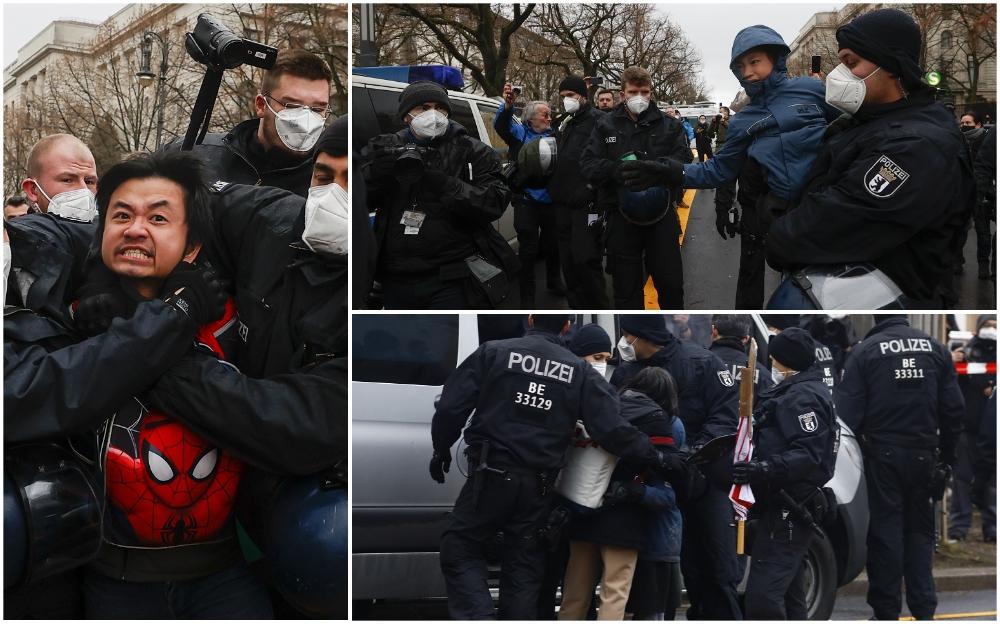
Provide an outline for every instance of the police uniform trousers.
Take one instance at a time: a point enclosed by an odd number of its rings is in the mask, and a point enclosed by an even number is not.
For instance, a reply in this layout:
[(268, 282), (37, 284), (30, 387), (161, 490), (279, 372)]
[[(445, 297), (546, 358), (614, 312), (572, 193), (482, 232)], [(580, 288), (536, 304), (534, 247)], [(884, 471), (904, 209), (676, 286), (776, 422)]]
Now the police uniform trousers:
[(751, 620), (806, 620), (808, 615), (805, 597), (804, 560), (813, 536), (813, 529), (800, 521), (792, 518), (788, 511), (777, 505), (764, 509), (756, 525), (751, 554), (751, 566), (745, 593), (745, 618)]
[[(961, 434), (956, 452), (956, 460), (953, 471), (953, 483), (949, 519), (949, 539), (964, 539), (969, 533), (972, 526), (972, 512), (974, 504), (981, 510), (982, 536), (996, 538), (996, 507), (995, 486), (988, 485), (996, 478), (991, 474), (976, 474), (975, 466), (979, 461), (981, 454), (977, 444), (979, 434), (977, 426), (975, 431), (971, 432), (967, 429)], [(974, 481), (986, 481), (974, 484), (980, 488), (979, 496), (973, 496)]]
[(732, 524), (733, 510), (727, 492), (709, 483), (706, 493), (686, 503), (682, 510), (684, 526), (682, 538), (681, 568), (691, 607), (688, 612), (687, 619), (739, 620), (743, 618), (737, 595), (737, 586), (742, 577), (736, 555), (736, 532)]
[[(464, 484), (441, 540), (440, 549), (441, 566), (446, 582), (450, 618), (458, 620), (497, 619), (489, 589), (486, 550), (497, 534), (502, 531), (499, 619), (534, 620), (537, 614), (539, 590), (544, 572), (546, 551), (539, 539), (539, 532), (548, 516), (551, 494), (545, 490), (539, 473), (526, 470), (510, 470), (504, 475), (493, 473), (476, 473)], [(476, 479), (484, 479), (477, 502), (475, 492)]]
[(734, 309), (762, 309), (764, 305), (765, 270), (765, 239), (767, 227), (759, 215), (758, 202), (768, 193), (763, 171), (755, 160), (748, 158), (739, 178), (739, 188), (737, 194), (737, 199), (742, 209), (740, 241), (740, 261)]
[(585, 206), (571, 206), (559, 203), (556, 207), (558, 244), (560, 259), (566, 286), (566, 296), (569, 309), (611, 309), (611, 303), (603, 263), (603, 252), (601, 248), (601, 229), (598, 224), (588, 225), (588, 215), (592, 212)]
[(465, 279), (442, 280), (439, 269), (431, 272), (412, 274), (384, 276), (381, 282), (383, 290), (383, 306), (385, 310), (416, 309), (422, 310), (433, 309), (471, 309), (467, 296)]
[(560, 280), (561, 274), (558, 247), (556, 210), (554, 205), (537, 202), (528, 197), (523, 196), (514, 199), (514, 223), (518, 244), (518, 257), (521, 264), (520, 281), (521, 303), (523, 308), (526, 303), (533, 306), (536, 291), (535, 278), (535, 265), (539, 254), (544, 250), (547, 280), (550, 287), (556, 285)]
[(869, 581), (867, 600), (877, 619), (897, 620), (902, 609), (901, 589), (905, 577), (907, 607), (916, 619), (933, 619), (937, 604), (932, 568), (933, 545), (935, 529), (930, 487), (935, 459), (933, 449), (915, 449), (871, 443), (865, 452), (865, 474), (868, 490), (870, 516), (867, 546), (867, 570)]
[(610, 208), (608, 216), (607, 248), (608, 258), (608, 270), (612, 277), (615, 309), (644, 310), (644, 281), (647, 273), (651, 276), (658, 295), (658, 304), (661, 309), (683, 310), (683, 271), (679, 240), (681, 229), (676, 211), (673, 207), (655, 224), (641, 226), (628, 222), (616, 208)]

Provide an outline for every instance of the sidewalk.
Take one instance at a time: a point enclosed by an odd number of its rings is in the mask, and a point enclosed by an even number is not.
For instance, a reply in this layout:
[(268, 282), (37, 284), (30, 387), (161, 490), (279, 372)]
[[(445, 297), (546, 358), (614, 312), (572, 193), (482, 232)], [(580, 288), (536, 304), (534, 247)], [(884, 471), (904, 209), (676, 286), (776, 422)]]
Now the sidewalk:
[[(936, 591), (984, 590), (996, 588), (997, 571), (995, 566), (991, 567), (957, 567), (935, 568), (934, 573)], [(838, 595), (866, 595), (868, 587), (867, 574), (863, 571), (856, 579), (838, 590)]]

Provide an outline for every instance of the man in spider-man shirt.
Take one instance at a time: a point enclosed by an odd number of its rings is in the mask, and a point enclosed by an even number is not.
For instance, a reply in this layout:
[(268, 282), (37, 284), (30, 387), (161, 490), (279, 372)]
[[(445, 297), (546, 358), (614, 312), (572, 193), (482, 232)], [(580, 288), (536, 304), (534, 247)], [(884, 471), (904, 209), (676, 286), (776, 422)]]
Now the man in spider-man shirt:
[[(244, 464), (170, 416), (149, 408), (141, 395), (121, 406), (105, 425), (106, 452), (104, 469), (107, 503), (103, 547), (85, 575), (85, 610), (89, 618), (258, 618), (272, 615), (265, 585), (248, 571), (237, 542), (233, 509)], [(96, 240), (100, 241), (100, 264), (89, 271), (89, 284), (99, 283), (98, 292), (110, 294), (109, 284), (116, 284), (127, 297), (90, 297), (77, 310), (78, 322), (86, 326), (89, 316), (102, 317), (101, 301), (114, 305), (163, 298), (186, 314), (214, 308), (215, 314), (192, 318), (198, 326), (195, 348), (210, 350), (218, 358), (230, 358), (238, 342), (234, 304), (228, 300), (220, 317), (217, 308), (196, 300), (200, 297), (216, 297), (216, 291), (193, 292), (176, 278), (197, 269), (192, 265), (212, 230), (207, 186), (202, 182), (200, 161), (189, 154), (139, 155), (110, 168), (101, 179), (97, 196), (100, 214)]]

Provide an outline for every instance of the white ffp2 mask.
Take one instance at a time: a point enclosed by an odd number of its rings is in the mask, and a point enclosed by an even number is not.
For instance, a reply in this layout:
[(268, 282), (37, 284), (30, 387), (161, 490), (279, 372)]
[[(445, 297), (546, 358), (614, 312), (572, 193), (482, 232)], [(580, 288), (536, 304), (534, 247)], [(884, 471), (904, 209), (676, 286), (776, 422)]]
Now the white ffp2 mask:
[(417, 138), (425, 140), (430, 140), (444, 135), (448, 127), (448, 117), (443, 113), (437, 110), (432, 109), (423, 112), (413, 117), (410, 123), (410, 129)]
[(628, 108), (633, 114), (638, 115), (642, 114), (648, 107), (650, 103), (650, 99), (641, 95), (637, 95), (625, 101)]
[(825, 99), (828, 104), (846, 113), (853, 115), (860, 109), (866, 94), (866, 80), (882, 68), (878, 67), (865, 78), (859, 78), (853, 74), (847, 66), (841, 63), (826, 77), (826, 92)]
[(88, 223), (94, 220), (98, 212), (95, 197), (88, 187), (63, 192), (50, 197), (41, 187), (36, 180), (33, 180), (37, 189), (50, 201), (46, 212), (70, 220)]
[(307, 108), (290, 109), (286, 108), (276, 113), (264, 99), (268, 108), (275, 116), (275, 127), (278, 135), (283, 144), (291, 150), (299, 152), (308, 152), (313, 148), (322, 133), (325, 123), (324, 117)]
[(326, 255), (347, 255), (349, 250), (349, 194), (338, 184), (333, 184), (311, 187), (305, 204), (305, 226), (302, 236), (303, 242), (314, 252)]

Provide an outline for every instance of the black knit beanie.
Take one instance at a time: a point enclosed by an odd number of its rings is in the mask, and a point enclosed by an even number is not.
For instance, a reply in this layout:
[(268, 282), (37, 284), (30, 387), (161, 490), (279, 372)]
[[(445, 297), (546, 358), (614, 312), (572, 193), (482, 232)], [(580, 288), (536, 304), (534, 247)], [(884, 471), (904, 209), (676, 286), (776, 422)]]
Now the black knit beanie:
[(587, 91), (586, 84), (583, 78), (574, 75), (570, 75), (562, 80), (563, 81), (559, 84), (558, 91), (560, 92), (564, 90), (570, 90), (583, 96), (587, 96)]
[(342, 157), (347, 155), (348, 147), (348, 131), (349, 117), (345, 115), (334, 120), (323, 132), (317, 142), (314, 149), (314, 154), (325, 153), (335, 157)]
[(608, 334), (600, 325), (594, 324), (588, 324), (579, 328), (573, 338), (568, 345), (569, 350), (578, 356), (582, 357), (599, 353), (611, 353), (611, 340)]
[(414, 108), (427, 102), (434, 102), (442, 105), (451, 113), (450, 105), (446, 89), (439, 84), (427, 81), (420, 81), (408, 85), (400, 95), (397, 114), (401, 119)]
[(814, 341), (806, 330), (796, 327), (789, 327), (770, 339), (768, 346), (768, 355), (787, 367), (799, 372), (809, 369), (814, 363), (816, 358), (815, 354), (816, 346)]
[(879, 9), (856, 17), (836, 32), (839, 49), (849, 48), (863, 58), (876, 64), (900, 78), (907, 89), (915, 89), (920, 86), (924, 72), (919, 63), (921, 43), (921, 34), (918, 26), (910, 16), (898, 9)]
[(621, 329), (633, 335), (660, 346), (668, 344), (674, 337), (666, 328), (665, 320), (662, 314), (630, 314), (620, 316), (620, 325)]

